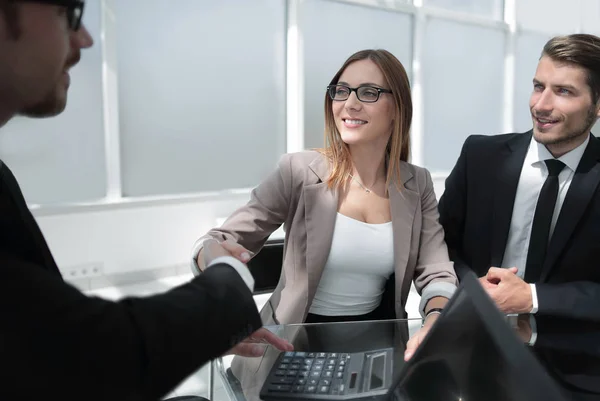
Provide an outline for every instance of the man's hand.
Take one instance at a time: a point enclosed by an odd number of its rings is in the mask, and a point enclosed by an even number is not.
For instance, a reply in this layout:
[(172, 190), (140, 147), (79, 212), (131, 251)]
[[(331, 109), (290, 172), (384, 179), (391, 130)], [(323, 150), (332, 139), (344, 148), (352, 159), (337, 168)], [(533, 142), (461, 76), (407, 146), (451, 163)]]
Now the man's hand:
[(218, 257), (225, 256), (232, 256), (239, 260), (243, 263), (247, 263), (251, 258), (253, 254), (242, 246), (234, 241), (230, 240), (219, 242), (214, 239), (209, 239), (204, 242), (204, 246), (201, 252), (199, 253), (197, 263), (202, 271), (210, 262)]
[(254, 332), (250, 337), (239, 343), (224, 355), (235, 355), (247, 357), (258, 357), (263, 355), (266, 348), (266, 346), (272, 346), (281, 351), (293, 351), (293, 345), (287, 341), (277, 336), (270, 331), (264, 328), (262, 328)]
[(427, 317), (423, 325), (415, 335), (407, 342), (406, 349), (404, 355), (405, 361), (408, 361), (412, 356), (427, 334), (432, 326), (439, 316), (439, 314), (435, 313)]
[(513, 268), (507, 269), (492, 267), (484, 277), (480, 278), (480, 282), (488, 294), (494, 301), (499, 309), (506, 314), (523, 314), (530, 313), (533, 307), (533, 303), (531, 289), (530, 285), (516, 275), (517, 269)]

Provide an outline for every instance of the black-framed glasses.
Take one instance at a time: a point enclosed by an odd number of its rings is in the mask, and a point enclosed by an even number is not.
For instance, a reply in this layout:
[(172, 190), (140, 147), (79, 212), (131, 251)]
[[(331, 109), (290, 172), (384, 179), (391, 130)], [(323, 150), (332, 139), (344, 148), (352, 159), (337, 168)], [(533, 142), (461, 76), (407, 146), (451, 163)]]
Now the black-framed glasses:
[(81, 26), (81, 22), (83, 14), (85, 2), (84, 0), (13, 0), (13, 2), (33, 2), (43, 4), (54, 5), (66, 8), (68, 24), (69, 29), (74, 31), (78, 31)]
[(344, 101), (348, 99), (353, 91), (356, 92), (356, 95), (359, 101), (367, 103), (372, 103), (377, 102), (381, 93), (392, 93), (391, 90), (370, 86), (361, 86), (356, 88), (352, 88), (345, 85), (327, 85), (327, 91), (331, 99), (335, 101)]

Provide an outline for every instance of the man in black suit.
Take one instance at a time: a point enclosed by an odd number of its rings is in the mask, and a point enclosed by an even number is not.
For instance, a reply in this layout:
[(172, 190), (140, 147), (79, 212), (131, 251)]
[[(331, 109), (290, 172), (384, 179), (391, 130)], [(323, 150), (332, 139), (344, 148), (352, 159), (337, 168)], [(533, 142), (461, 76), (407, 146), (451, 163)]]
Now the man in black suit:
[[(58, 399), (63, 400), (158, 400), (206, 362), (222, 354), (251, 334), (287, 350), (290, 346), (264, 330), (252, 295), (253, 280), (236, 249), (227, 244), (209, 243), (208, 270), (188, 283), (163, 294), (145, 298), (128, 298), (116, 303), (86, 296), (63, 280), (42, 234), (27, 206), (12, 172), (0, 161), (0, 400)], [(81, 24), (84, 2), (76, 0), (0, 0), (0, 127), (17, 114), (39, 117), (59, 114), (65, 107), (70, 78), (68, 72), (79, 60), (81, 50), (92, 46), (92, 38)], [(256, 345), (245, 343), (235, 347), (234, 352), (256, 356)]]
[(536, 313), (542, 315), (567, 316), (600, 320), (600, 141), (591, 134), (591, 129), (600, 114), (600, 38), (590, 35), (578, 34), (553, 38), (545, 45), (535, 74), (530, 102), (533, 130), (525, 133), (490, 136), (471, 136), (465, 142), (456, 165), (446, 181), (445, 191), (439, 202), (440, 220), (445, 230), (447, 243), (459, 277), (469, 268), (476, 273), (489, 294), (504, 313)]

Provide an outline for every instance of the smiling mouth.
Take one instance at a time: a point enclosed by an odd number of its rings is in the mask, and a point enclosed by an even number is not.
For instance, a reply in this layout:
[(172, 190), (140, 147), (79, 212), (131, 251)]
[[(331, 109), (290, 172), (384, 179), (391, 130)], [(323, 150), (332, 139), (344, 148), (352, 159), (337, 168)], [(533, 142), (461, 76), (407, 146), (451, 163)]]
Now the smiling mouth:
[(367, 124), (367, 121), (356, 119), (342, 119), (344, 123), (351, 125), (362, 125)]
[(534, 116), (535, 121), (543, 125), (548, 125), (555, 124), (559, 122), (559, 120), (555, 120), (543, 118), (536, 117)]

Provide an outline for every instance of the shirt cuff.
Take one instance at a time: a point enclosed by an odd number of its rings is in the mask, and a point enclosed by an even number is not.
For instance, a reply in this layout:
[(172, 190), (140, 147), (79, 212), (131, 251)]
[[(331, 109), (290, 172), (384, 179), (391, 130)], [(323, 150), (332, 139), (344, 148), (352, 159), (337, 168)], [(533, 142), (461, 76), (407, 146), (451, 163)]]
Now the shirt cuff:
[(425, 318), (425, 308), (430, 299), (436, 297), (443, 297), (449, 299), (452, 297), (457, 288), (455, 285), (444, 281), (437, 281), (429, 284), (422, 290), (421, 299), (419, 307), (419, 310), (422, 317)]
[(530, 322), (531, 332), (532, 332), (531, 337), (528, 343), (529, 346), (534, 346), (537, 339), (537, 330), (536, 321), (534, 315), (530, 315), (529, 318), (530, 318)]
[(538, 306), (539, 308), (538, 302), (537, 293), (536, 289), (535, 284), (530, 284), (532, 297), (532, 304), (533, 306), (530, 312), (530, 314), (534, 314), (538, 312)]
[(206, 269), (207, 269), (217, 264), (223, 263), (229, 265), (235, 269), (246, 284), (252, 293), (254, 290), (254, 279), (247, 266), (240, 261), (235, 258), (231, 256), (221, 256), (214, 259), (207, 265)]
[(199, 238), (195, 243), (192, 250), (191, 261), (191, 270), (195, 277), (202, 273), (197, 263), (197, 259), (200, 252), (203, 248), (204, 242), (207, 238)]

